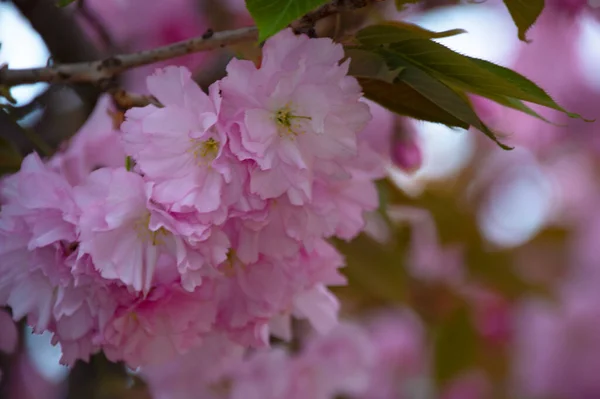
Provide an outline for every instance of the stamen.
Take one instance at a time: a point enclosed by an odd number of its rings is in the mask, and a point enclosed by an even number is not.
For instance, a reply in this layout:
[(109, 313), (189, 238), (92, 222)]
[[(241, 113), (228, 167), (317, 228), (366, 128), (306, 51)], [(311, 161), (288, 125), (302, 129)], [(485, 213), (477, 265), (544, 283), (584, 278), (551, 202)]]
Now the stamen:
[(139, 239), (146, 241), (146, 240), (151, 242), (153, 246), (163, 245), (164, 243), (160, 236), (168, 236), (168, 231), (161, 227), (161, 228), (155, 231), (151, 231), (149, 228), (150, 218), (151, 216), (149, 212), (141, 218), (140, 218), (133, 223), (133, 227), (137, 234)]
[(233, 277), (238, 269), (238, 268), (245, 269), (246, 265), (239, 260), (234, 249), (229, 249), (227, 254), (227, 258), (224, 263), (220, 266), (223, 273), (226, 277)]
[(281, 137), (286, 137), (292, 140), (299, 135), (305, 133), (305, 131), (302, 125), (302, 120), (311, 120), (311, 117), (298, 115), (293, 114), (293, 111), (289, 105), (286, 106), (276, 111), (274, 118), (275, 123), (279, 126), (279, 133)]
[(204, 141), (198, 140), (192, 140), (192, 145), (189, 151), (193, 154), (194, 158), (201, 163), (206, 161), (210, 161), (214, 160), (217, 156), (220, 148), (220, 143), (212, 137)]

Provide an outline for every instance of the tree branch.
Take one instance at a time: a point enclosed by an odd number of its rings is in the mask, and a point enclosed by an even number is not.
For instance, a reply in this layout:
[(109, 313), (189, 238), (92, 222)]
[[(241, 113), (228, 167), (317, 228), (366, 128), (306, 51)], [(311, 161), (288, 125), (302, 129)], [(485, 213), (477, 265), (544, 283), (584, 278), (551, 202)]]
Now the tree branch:
[(332, 0), (313, 11), (308, 13), (298, 20), (291, 24), (291, 27), (298, 33), (306, 33), (313, 29), (314, 29), (316, 22), (332, 15), (346, 11), (350, 11), (362, 8), (375, 3), (384, 1), (386, 0)]
[[(0, 69), (0, 85), (11, 86), (40, 82), (59, 83), (95, 83), (101, 86), (110, 85), (116, 76), (126, 70), (133, 68), (174, 58), (192, 53), (214, 49), (243, 42), (257, 40), (259, 30), (255, 27), (248, 27), (235, 30), (213, 33), (210, 29), (203, 36), (150, 50), (127, 54), (117, 55), (98, 61), (69, 64), (60, 64), (43, 68), (23, 69), (9, 69), (5, 67)], [(383, 0), (333, 0), (309, 13), (290, 25), (297, 32), (310, 32), (318, 20), (340, 12), (358, 9)]]
[(216, 33), (209, 32), (200, 37), (149, 50), (127, 54), (117, 55), (98, 61), (69, 64), (60, 64), (50, 67), (27, 69), (10, 69), (6, 67), (0, 70), (0, 85), (10, 86), (40, 82), (61, 83), (69, 82), (75, 83), (91, 82), (101, 84), (110, 80), (125, 70), (197, 52), (209, 50), (246, 41), (256, 40), (258, 36), (258, 30), (254, 27)]

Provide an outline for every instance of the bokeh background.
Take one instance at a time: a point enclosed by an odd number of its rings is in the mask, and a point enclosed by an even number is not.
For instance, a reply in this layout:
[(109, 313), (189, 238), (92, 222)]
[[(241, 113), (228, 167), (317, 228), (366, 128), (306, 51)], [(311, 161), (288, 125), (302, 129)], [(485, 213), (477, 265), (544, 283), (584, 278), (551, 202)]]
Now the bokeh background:
[[(600, 124), (569, 119), (558, 113), (536, 108), (551, 124), (477, 98), (471, 98), (482, 118), (516, 148), (503, 152), (478, 131), (467, 131), (398, 117), (372, 103), (373, 120), (367, 131), (389, 163), (389, 177), (379, 182), (381, 210), (369, 215), (367, 232), (352, 242), (336, 243), (347, 259), (348, 286), (335, 290), (343, 303), (341, 317), (364, 328), (380, 351), (376, 374), (382, 391), (371, 394), (373, 399), (420, 398), (472, 399), (482, 398), (553, 399), (600, 399)], [(589, 119), (600, 119), (600, 5), (592, 0), (548, 0), (544, 13), (528, 34), (531, 43), (519, 42), (510, 16), (500, 1), (489, 0), (481, 3), (427, 0), (400, 13), (389, 4), (325, 22), (318, 27), (323, 35), (383, 18), (408, 20), (432, 30), (465, 29), (468, 33), (439, 41), (459, 52), (513, 68), (545, 88), (562, 106)], [(49, 63), (92, 60), (111, 53), (149, 48), (199, 35), (209, 28), (216, 30), (252, 25), (252, 21), (239, 0), (85, 0), (64, 10), (55, 8), (52, 1), (0, 1), (0, 62), (15, 68), (42, 66)], [(32, 334), (24, 324), (14, 325), (6, 311), (0, 309), (0, 398), (151, 398), (145, 379), (98, 356), (88, 364), (81, 363), (71, 370), (59, 365), (60, 349), (51, 345), (51, 336)], [(86, 120), (100, 97), (95, 88), (39, 84), (14, 88), (17, 105), (0, 113), (0, 138), (24, 153), (59, 148)], [(253, 58), (258, 50), (251, 45), (181, 58), (174, 62), (192, 68), (199, 83), (205, 87), (223, 74), (224, 65), (234, 54)], [(120, 84), (134, 92), (143, 93), (144, 78), (153, 66), (126, 73)], [(14, 166), (1, 152), (0, 171), (8, 174)]]

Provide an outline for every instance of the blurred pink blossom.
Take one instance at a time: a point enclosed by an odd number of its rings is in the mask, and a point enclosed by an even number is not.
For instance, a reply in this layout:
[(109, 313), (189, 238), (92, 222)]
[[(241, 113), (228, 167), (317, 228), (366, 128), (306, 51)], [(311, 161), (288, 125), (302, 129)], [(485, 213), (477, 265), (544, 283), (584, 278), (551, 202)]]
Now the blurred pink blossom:
[(485, 373), (473, 371), (471, 372), (467, 372), (452, 380), (444, 390), (440, 398), (443, 399), (488, 399), (492, 394), (491, 386), (485, 374)]
[(368, 388), (360, 399), (408, 399), (414, 397), (414, 393), (411, 388), (413, 383), (427, 375), (428, 367), (428, 356), (426, 344), (424, 327), (418, 317), (407, 308), (395, 311), (382, 312), (366, 323), (370, 341), (375, 349), (375, 356), (374, 367), (370, 374), (370, 382)]
[(600, 299), (597, 288), (597, 281), (576, 279), (567, 283), (561, 291), (558, 303), (546, 302), (539, 300), (533, 300), (523, 304), (516, 326), (517, 340), (515, 355), (515, 368), (517, 385), (525, 395), (544, 396), (568, 399), (586, 399), (600, 396), (600, 384), (596, 371), (600, 365), (600, 322)]
[[(170, 0), (166, 2), (153, 2), (149, 4), (143, 0), (86, 0), (86, 5), (90, 10), (98, 15), (100, 21), (114, 39), (118, 47), (133, 51), (146, 50), (200, 36), (206, 32), (207, 24), (203, 16), (199, 2), (195, 0)], [(158, 67), (164, 67), (168, 65), (178, 65), (185, 66), (194, 71), (211, 57), (211, 52), (200, 52), (149, 66), (142, 67), (125, 74), (128, 86), (134, 91), (145, 92), (145, 77)], [(93, 27), (89, 26), (82, 16), (81, 22), (90, 32), (94, 32)]]

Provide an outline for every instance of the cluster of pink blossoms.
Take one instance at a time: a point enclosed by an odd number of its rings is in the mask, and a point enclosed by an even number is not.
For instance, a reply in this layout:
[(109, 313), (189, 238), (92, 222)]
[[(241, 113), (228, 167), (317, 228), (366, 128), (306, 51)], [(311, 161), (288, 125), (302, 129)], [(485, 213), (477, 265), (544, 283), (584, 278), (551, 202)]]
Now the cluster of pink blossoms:
[(311, 334), (300, 340), (299, 349), (293, 353), (283, 347), (275, 346), (269, 350), (259, 350), (248, 353), (240, 346), (214, 336), (207, 339), (207, 344), (168, 363), (142, 368), (140, 374), (148, 385), (154, 399), (190, 399), (195, 398), (214, 399), (330, 399), (341, 397), (360, 399), (398, 399), (420, 397), (416, 385), (426, 377), (427, 368), (423, 327), (416, 315), (405, 309), (383, 313), (368, 321), (368, 328), (362, 328), (359, 324), (341, 323), (325, 335)]
[[(35, 154), (28, 155), (19, 172), (5, 179), (1, 186), (0, 245), (0, 305), (10, 305), (15, 320), (25, 316), (36, 332), (51, 331), (63, 350), (63, 362), (70, 364), (102, 349), (112, 361), (124, 360), (131, 367), (161, 362), (200, 346), (206, 337), (218, 335), (246, 347), (268, 346), (270, 335), (290, 338), (290, 316), (307, 318), (318, 331), (325, 332), (337, 323), (338, 301), (325, 287), (345, 283), (338, 271), (344, 261), (327, 239), (334, 236), (349, 240), (363, 229), (363, 212), (377, 208), (378, 200), (373, 180), (383, 175), (381, 160), (360, 134), (371, 117), (357, 81), (348, 75), (342, 47), (327, 39), (309, 39), (286, 30), (266, 42), (260, 68), (251, 62), (233, 59), (227, 67), (227, 77), (211, 85), (208, 96), (196, 85), (187, 69), (174, 66), (159, 70), (147, 79), (148, 90), (162, 105), (130, 109), (118, 135), (93, 133), (95, 152), (74, 140), (70, 149), (45, 163)], [(125, 154), (130, 155), (133, 166), (125, 168)]]

